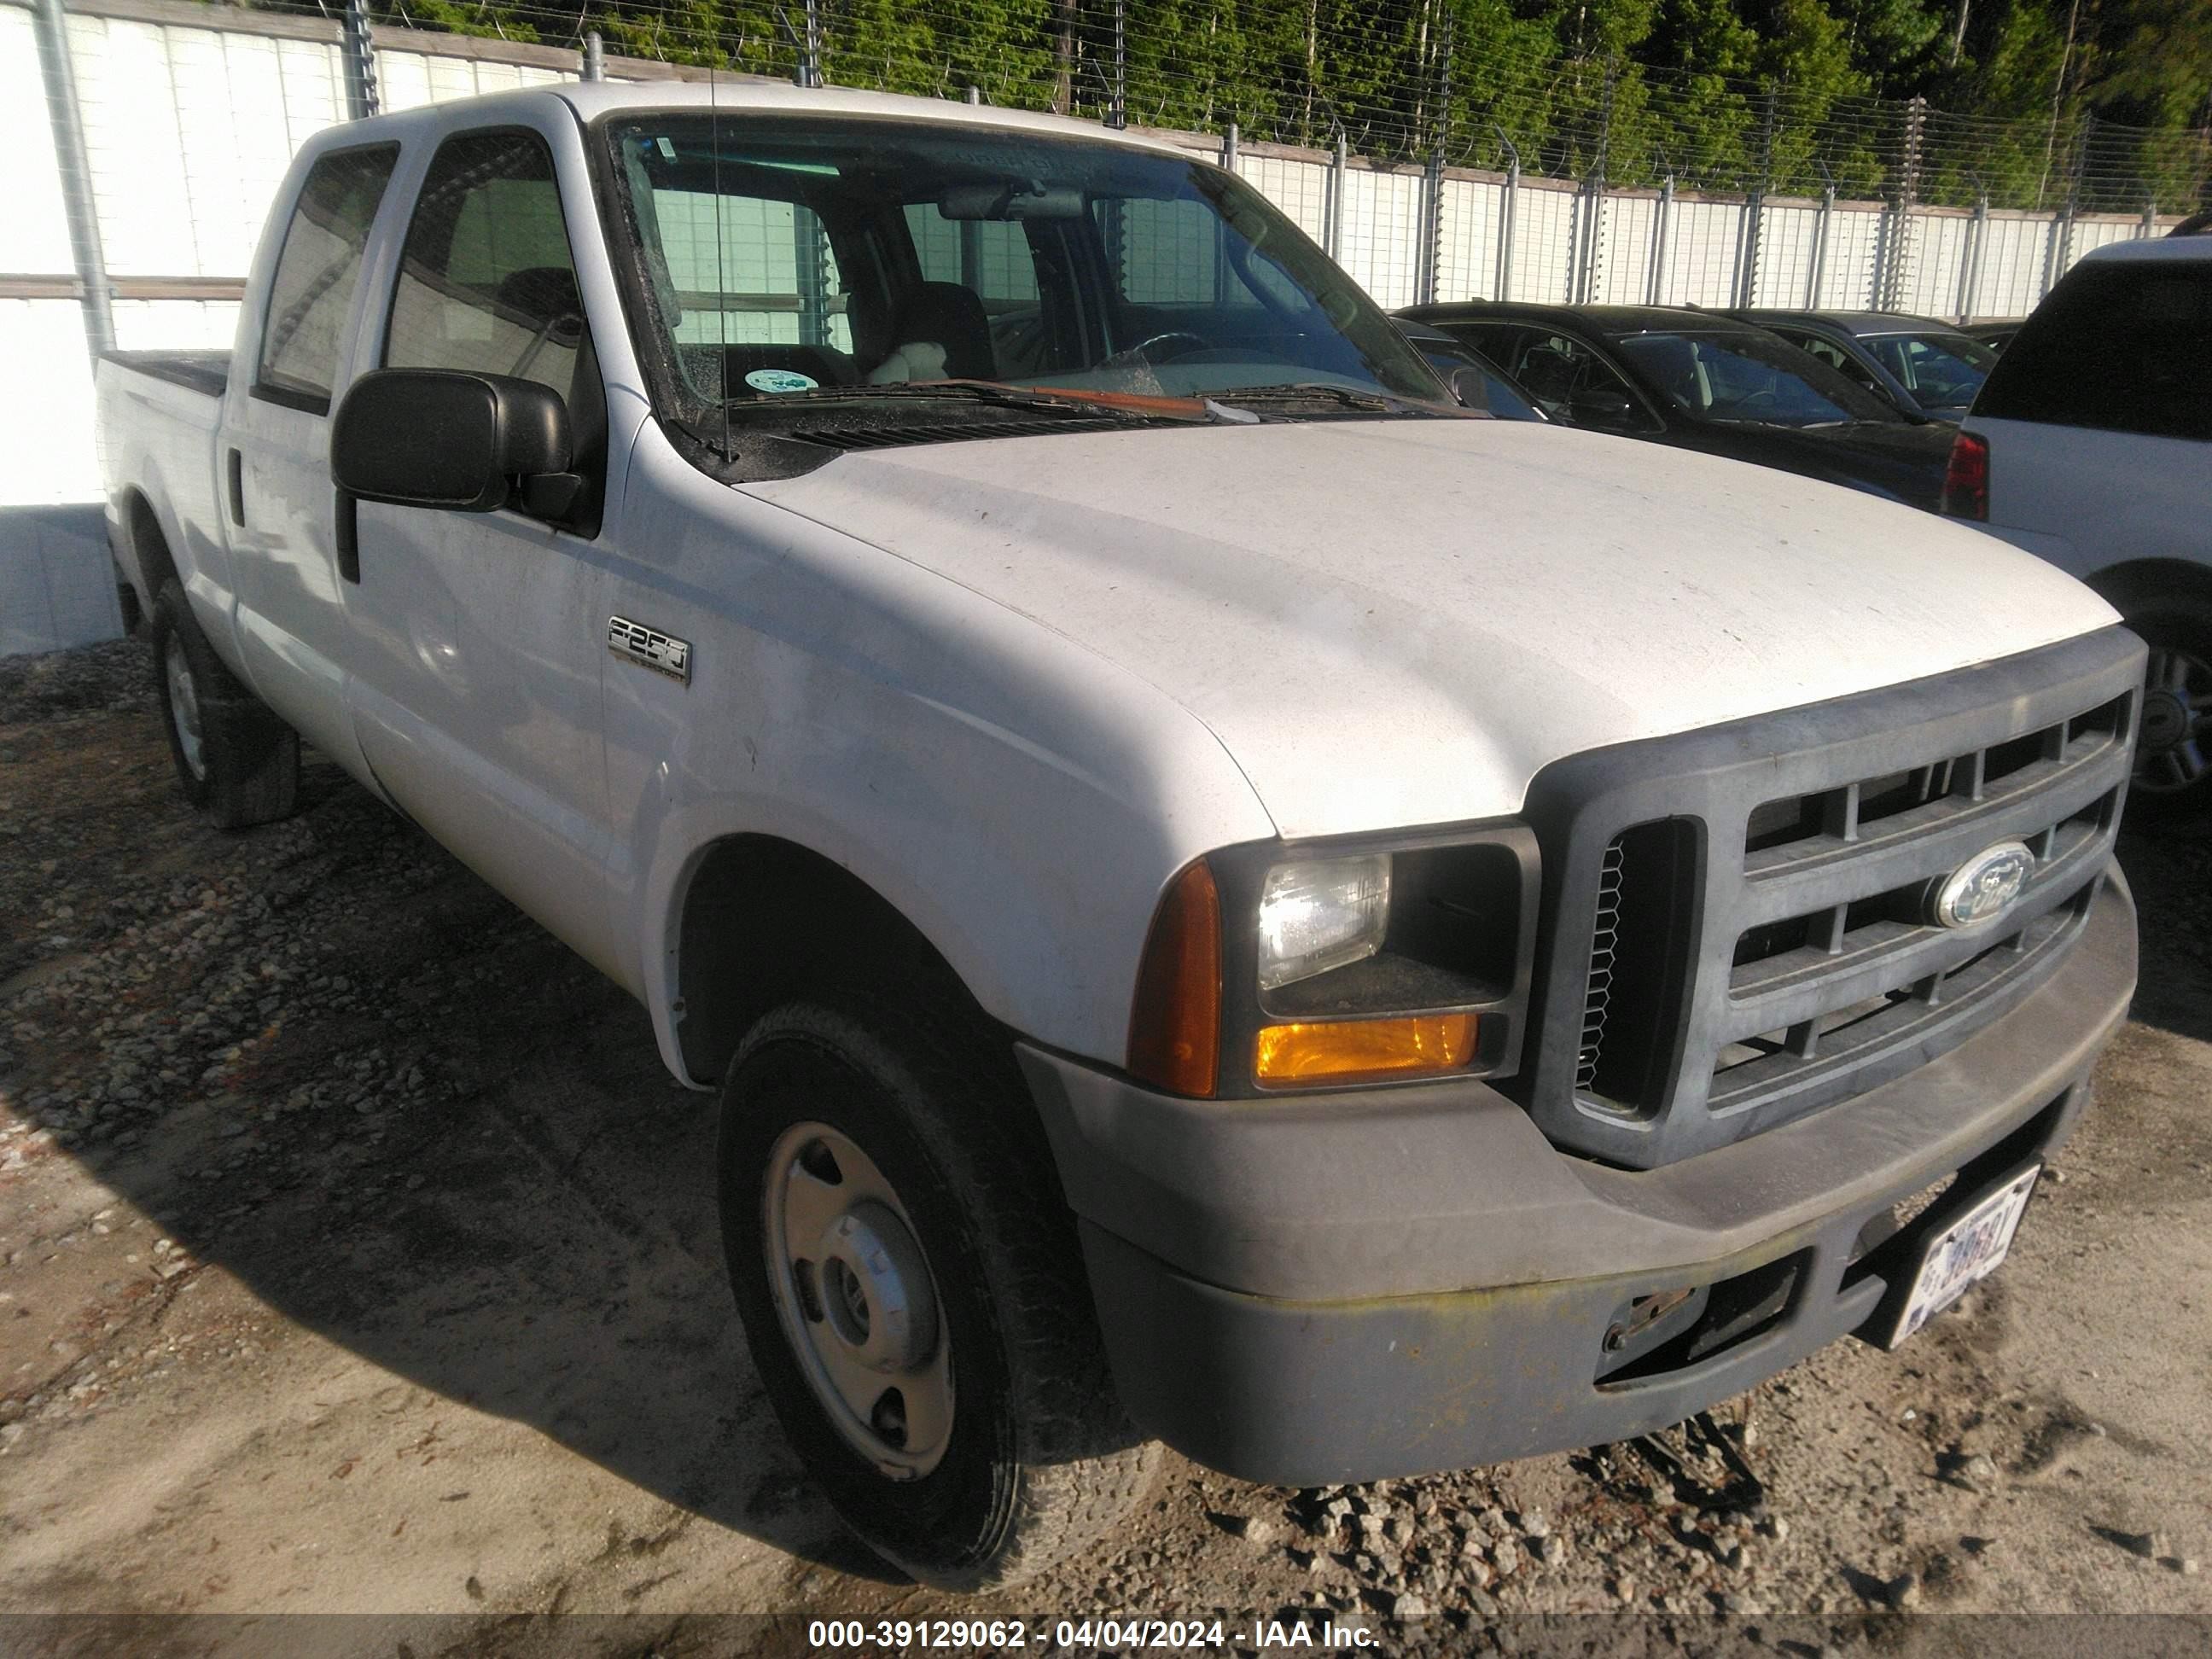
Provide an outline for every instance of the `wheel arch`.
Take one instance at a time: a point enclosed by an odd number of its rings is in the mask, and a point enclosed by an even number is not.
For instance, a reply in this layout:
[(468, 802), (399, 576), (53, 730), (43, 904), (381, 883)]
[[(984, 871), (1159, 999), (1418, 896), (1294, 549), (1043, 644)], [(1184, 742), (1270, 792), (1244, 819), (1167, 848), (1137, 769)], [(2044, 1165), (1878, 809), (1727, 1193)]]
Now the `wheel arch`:
[(119, 500), (120, 515), (126, 532), (132, 568), (127, 573), (137, 580), (140, 601), (149, 613), (167, 581), (182, 580), (167, 532), (152, 501), (143, 489), (133, 485), (124, 491)]
[(697, 855), (674, 910), (672, 1029), (684, 1073), (696, 1081), (720, 1079), (747, 1032), (763, 1013), (797, 995), (832, 991), (893, 991), (905, 1001), (921, 1000), (956, 1015), (995, 1025), (960, 974), (919, 926), (872, 886), (842, 865), (793, 841), (765, 833), (739, 832), (717, 838)]
[(2093, 572), (2081, 579), (2126, 618), (2164, 599), (2182, 595), (2212, 603), (2212, 566), (2178, 558), (2150, 557), (2133, 560)]

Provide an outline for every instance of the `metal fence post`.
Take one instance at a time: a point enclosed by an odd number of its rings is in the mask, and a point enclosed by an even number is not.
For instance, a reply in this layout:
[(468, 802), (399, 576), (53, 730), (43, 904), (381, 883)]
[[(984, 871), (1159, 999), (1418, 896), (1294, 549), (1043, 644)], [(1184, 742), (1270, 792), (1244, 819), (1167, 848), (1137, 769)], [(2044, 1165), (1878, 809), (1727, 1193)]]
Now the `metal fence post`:
[(341, 46), (344, 65), (349, 118), (356, 120), (379, 113), (380, 104), (368, 0), (347, 0), (342, 27)]
[(2074, 153), (2069, 172), (2068, 194), (2060, 216), (2051, 228), (2039, 296), (2047, 295), (2070, 264), (2071, 243), (2095, 120), (2094, 112), (2085, 112), (2075, 135)]
[(1495, 131), (1509, 158), (1504, 189), (1496, 272), (1496, 298), (1502, 301), (1511, 298), (1516, 223), (1521, 164), (1518, 151), (1502, 126), (1495, 126)]
[(1106, 125), (1113, 130), (1123, 130), (1127, 125), (1126, 86), (1126, 0), (1114, 0), (1114, 56), (1110, 106)]
[(2141, 240), (2149, 240), (2156, 237), (2157, 204), (2154, 196), (2146, 202), (2142, 225)]
[(1328, 251), (1333, 260), (1341, 264), (1344, 256), (1348, 165), (1348, 143), (1346, 134), (1340, 125), (1337, 133), (1332, 165)]
[(1820, 309), (1837, 191), (1832, 177), (1824, 161), (1815, 158), (1815, 164), (1822, 173), (1824, 183), (1820, 204), (1815, 222), (1814, 246), (1808, 274), (1805, 303), (1807, 310)]
[(1431, 156), (1425, 173), (1425, 193), (1422, 246), (1418, 251), (1417, 297), (1419, 303), (1434, 303), (1440, 296), (1443, 254), (1444, 173), (1449, 130), (1449, 108), (1451, 88), (1452, 45), (1449, 18), (1440, 58), (1437, 120)]
[(1583, 222), (1579, 240), (1579, 270), (1571, 281), (1570, 298), (1577, 303), (1590, 304), (1595, 298), (1602, 258), (1602, 232), (1610, 134), (1618, 60), (1607, 58), (1595, 161), (1585, 184)]
[(604, 46), (602, 37), (598, 31), (590, 31), (585, 36), (580, 79), (587, 82), (603, 82), (605, 78)]
[(1647, 302), (1654, 306), (1664, 303), (1669, 239), (1675, 192), (1675, 177), (1670, 170), (1664, 177), (1656, 210), (1650, 273), (1647, 283)]
[(1747, 307), (1757, 304), (1758, 270), (1763, 240), (1764, 210), (1771, 183), (1777, 106), (1777, 90), (1770, 84), (1764, 92), (1760, 169), (1759, 179), (1747, 202), (1744, 227), (1743, 256), (1740, 261), (1737, 305)]
[(1221, 166), (1227, 171), (1235, 172), (1237, 167), (1239, 137), (1238, 123), (1231, 119), (1226, 125), (1222, 145)]
[(95, 358), (115, 345), (112, 301), (62, 0), (36, 0), (34, 25), (52, 135), (60, 175), (83, 330), (89, 350)]
[(1974, 304), (1977, 300), (1989, 222), (1990, 202), (1986, 186), (1978, 173), (1970, 173), (1977, 188), (1976, 205), (1961, 262), (1961, 271), (1956, 309), (1958, 321), (1962, 326), (1972, 319)]

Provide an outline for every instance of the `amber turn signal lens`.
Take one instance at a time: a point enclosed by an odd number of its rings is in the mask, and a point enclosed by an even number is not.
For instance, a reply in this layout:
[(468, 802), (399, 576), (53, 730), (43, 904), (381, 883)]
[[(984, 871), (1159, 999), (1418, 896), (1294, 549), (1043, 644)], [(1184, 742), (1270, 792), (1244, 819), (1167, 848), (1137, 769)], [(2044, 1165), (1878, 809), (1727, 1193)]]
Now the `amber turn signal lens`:
[(1181, 1095), (1208, 1098), (1215, 1093), (1218, 1079), (1222, 981), (1219, 902), (1213, 878), (1203, 860), (1188, 866), (1170, 885), (1159, 905), (1141, 958), (1130, 1024), (1127, 1067), (1132, 1074)]
[(1274, 1025), (1260, 1030), (1255, 1047), (1255, 1078), (1262, 1086), (1279, 1087), (1324, 1081), (1357, 1081), (1447, 1072), (1464, 1066), (1474, 1053), (1479, 1018), (1472, 1013), (1440, 1016)]

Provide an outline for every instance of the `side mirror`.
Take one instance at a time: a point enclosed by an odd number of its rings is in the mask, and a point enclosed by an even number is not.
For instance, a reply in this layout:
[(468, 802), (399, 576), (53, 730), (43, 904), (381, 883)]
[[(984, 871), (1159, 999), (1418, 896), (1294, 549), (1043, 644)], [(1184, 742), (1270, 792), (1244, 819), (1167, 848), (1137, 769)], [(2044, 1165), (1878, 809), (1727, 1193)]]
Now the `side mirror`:
[(362, 375), (340, 404), (331, 430), (331, 473), (337, 485), (356, 498), (405, 506), (469, 512), (497, 511), (519, 496), (532, 513), (557, 518), (574, 499), (581, 483), (571, 471), (572, 443), (566, 406), (558, 394), (535, 382), (511, 376), (444, 370), (384, 369)]
[(1586, 388), (1574, 394), (1570, 404), (1570, 413), (1576, 424), (1603, 430), (1620, 430), (1641, 424), (1634, 398), (1619, 388), (1598, 386)]
[(1466, 365), (1453, 370), (1447, 383), (1454, 398), (1462, 408), (1475, 411), (1489, 413), (1487, 380), (1482, 370), (1472, 365)]

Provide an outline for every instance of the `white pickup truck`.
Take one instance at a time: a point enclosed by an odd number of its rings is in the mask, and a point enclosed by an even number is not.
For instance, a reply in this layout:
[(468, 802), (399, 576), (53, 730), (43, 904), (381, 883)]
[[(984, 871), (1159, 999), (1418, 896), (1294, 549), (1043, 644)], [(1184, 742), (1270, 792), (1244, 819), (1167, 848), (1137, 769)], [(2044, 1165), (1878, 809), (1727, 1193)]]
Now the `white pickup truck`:
[(303, 739), (434, 836), (643, 1003), (675, 1077), (720, 1097), (720, 1200), (738, 1314), (787, 1432), (858, 1534), (919, 1579), (969, 1589), (1012, 1582), (1077, 1549), (1137, 1501), (1165, 1443), (1233, 1475), (1294, 1486), (1409, 1474), (1626, 1437), (1676, 1421), (1846, 1334), (1896, 1342), (2003, 1256), (2039, 1163), (2069, 1130), (2136, 977), (2134, 909), (2112, 859), (2142, 683), (2143, 648), (2075, 580), (1972, 530), (1780, 472), (1462, 411), (1368, 297), (1250, 186), (1184, 152), (1062, 120), (841, 91), (582, 86), (502, 95), (336, 128), (302, 149), (271, 217), (228, 359), (118, 355), (99, 370), (114, 550), (147, 611), (183, 787), (230, 826), (287, 811)]

